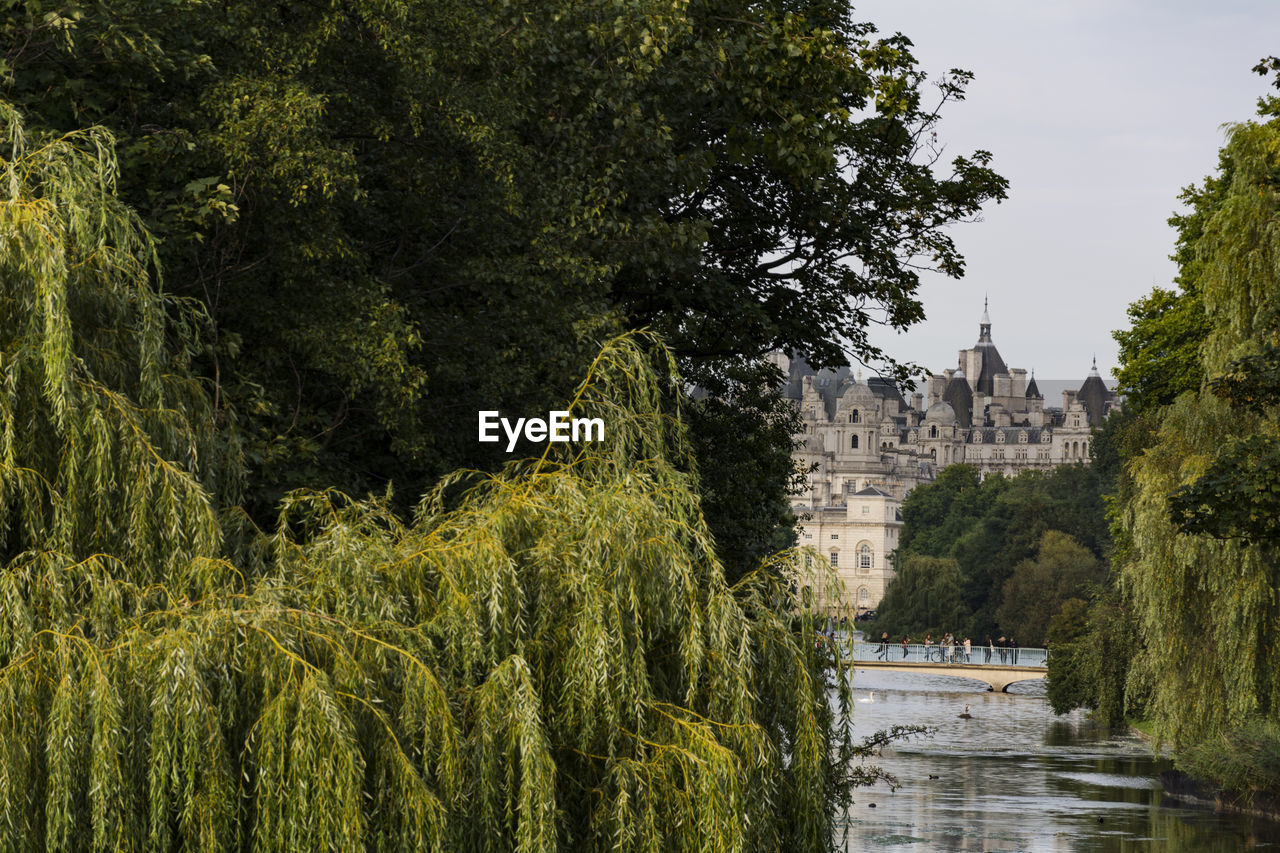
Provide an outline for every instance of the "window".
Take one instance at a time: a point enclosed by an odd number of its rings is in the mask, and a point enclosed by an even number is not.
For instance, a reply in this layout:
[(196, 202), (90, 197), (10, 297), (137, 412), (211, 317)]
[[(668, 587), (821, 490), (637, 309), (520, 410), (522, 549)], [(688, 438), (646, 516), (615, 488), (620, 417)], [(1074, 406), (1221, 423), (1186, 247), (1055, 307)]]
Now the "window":
[(839, 562), (839, 555), (837, 551), (830, 552), (830, 556), (829, 563), (834, 567), (838, 566)]
[(864, 544), (859, 551), (859, 567), (865, 569), (871, 568), (872, 564), (872, 549), (869, 545)]
[(930, 438), (936, 438), (938, 434), (937, 425), (930, 426)]
[(849, 415), (849, 423), (860, 423), (860, 415), (859, 411), (855, 409)]
[(838, 540), (839, 538), (839, 534), (833, 533), (834, 534), (830, 534), (830, 539), (834, 540)]
[(869, 601), (869, 590), (865, 587), (861, 587), (858, 591), (858, 601), (861, 603), (865, 603)]
[(851, 438), (851, 445), (852, 449), (857, 449), (859, 446), (859, 440), (857, 435), (853, 435)]

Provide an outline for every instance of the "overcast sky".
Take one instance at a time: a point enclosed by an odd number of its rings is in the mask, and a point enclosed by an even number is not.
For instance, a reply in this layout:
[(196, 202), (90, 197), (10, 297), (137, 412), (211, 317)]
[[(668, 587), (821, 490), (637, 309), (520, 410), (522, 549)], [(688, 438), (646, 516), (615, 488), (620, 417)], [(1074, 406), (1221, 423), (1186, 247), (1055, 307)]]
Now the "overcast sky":
[(856, 18), (873, 22), (882, 33), (902, 32), (913, 41), (919, 65), (933, 78), (955, 66), (976, 74), (965, 101), (951, 105), (939, 127), (949, 158), (981, 147), (994, 153), (994, 168), (1011, 182), (1009, 200), (987, 208), (982, 222), (957, 226), (952, 233), (967, 261), (967, 275), (959, 281), (931, 275), (921, 289), (928, 320), (901, 336), (884, 331), (873, 338), (897, 358), (916, 361), (935, 371), (956, 366), (956, 351), (976, 342), (984, 294), (989, 294), (993, 338), (1006, 362), (1049, 379), (1084, 378), (1094, 353), (1105, 378), (1117, 361), (1112, 330), (1127, 326), (1126, 306), (1156, 285), (1171, 286), (1173, 233), (1167, 222), (1181, 188), (1212, 173), (1224, 138), (1222, 125), (1253, 118), (1258, 97), (1269, 91), (1270, 80), (1250, 72), (1261, 57), (1280, 54), (1280, 0), (1148, 0), (1023, 2), (1018, 0), (870, 0), (857, 4)]

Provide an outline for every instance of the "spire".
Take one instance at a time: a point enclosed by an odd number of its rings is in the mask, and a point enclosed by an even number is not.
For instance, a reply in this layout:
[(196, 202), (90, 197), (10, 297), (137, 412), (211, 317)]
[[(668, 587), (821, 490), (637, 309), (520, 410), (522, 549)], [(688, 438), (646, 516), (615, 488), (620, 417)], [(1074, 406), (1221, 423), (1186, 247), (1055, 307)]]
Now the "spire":
[(1089, 376), (1094, 377), (1100, 377), (1096, 361), (1096, 353), (1093, 357), (1092, 366), (1090, 371)]
[(991, 323), (988, 310), (988, 299), (984, 294), (984, 310), (980, 320), (980, 332), (979, 343), (991, 343)]

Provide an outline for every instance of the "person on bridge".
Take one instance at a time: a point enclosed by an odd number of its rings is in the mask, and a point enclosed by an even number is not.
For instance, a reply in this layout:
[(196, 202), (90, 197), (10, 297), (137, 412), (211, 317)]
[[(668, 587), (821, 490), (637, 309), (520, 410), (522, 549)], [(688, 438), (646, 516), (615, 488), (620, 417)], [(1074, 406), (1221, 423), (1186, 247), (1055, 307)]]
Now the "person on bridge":
[(1011, 662), (1013, 665), (1017, 665), (1018, 649), (1018, 645), (1015, 639), (1011, 636), (1009, 640), (1011, 655)]
[(887, 632), (882, 632), (879, 649), (877, 656), (878, 659), (887, 661), (889, 638)]
[(1002, 635), (998, 640), (999, 653), (1000, 663), (1006, 663), (1007, 649), (1007, 639)]
[(971, 641), (969, 637), (965, 637), (963, 642), (965, 662), (967, 663), (971, 661)]
[(904, 634), (901, 642), (902, 648), (902, 658), (905, 660), (908, 656), (908, 648), (910, 640), (908, 635)]
[(994, 650), (994, 644), (990, 635), (987, 635), (987, 646), (985, 650), (985, 656), (984, 663), (990, 663), (991, 661)]
[(948, 632), (944, 640), (946, 648), (946, 652), (945, 661), (949, 663), (954, 661), (954, 653), (955, 643), (954, 636)]
[(931, 660), (933, 642), (930, 634), (927, 634), (923, 644), (924, 648), (924, 657), (925, 661)]

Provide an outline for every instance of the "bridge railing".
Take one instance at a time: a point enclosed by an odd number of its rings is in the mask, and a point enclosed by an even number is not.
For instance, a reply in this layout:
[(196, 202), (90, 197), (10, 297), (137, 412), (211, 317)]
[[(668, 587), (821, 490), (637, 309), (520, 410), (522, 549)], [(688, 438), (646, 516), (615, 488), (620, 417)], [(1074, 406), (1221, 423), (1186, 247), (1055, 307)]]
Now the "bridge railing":
[(874, 662), (878, 661), (920, 663), (973, 664), (983, 664), (1007, 666), (1046, 667), (1048, 658), (1048, 650), (1044, 648), (1022, 647), (1015, 648), (989, 647), (985, 645), (972, 645), (967, 657), (962, 643), (951, 647), (949, 656), (947, 647), (933, 644), (908, 643), (905, 648), (901, 642), (895, 643), (891, 641), (882, 647), (879, 642), (856, 641), (852, 661)]

